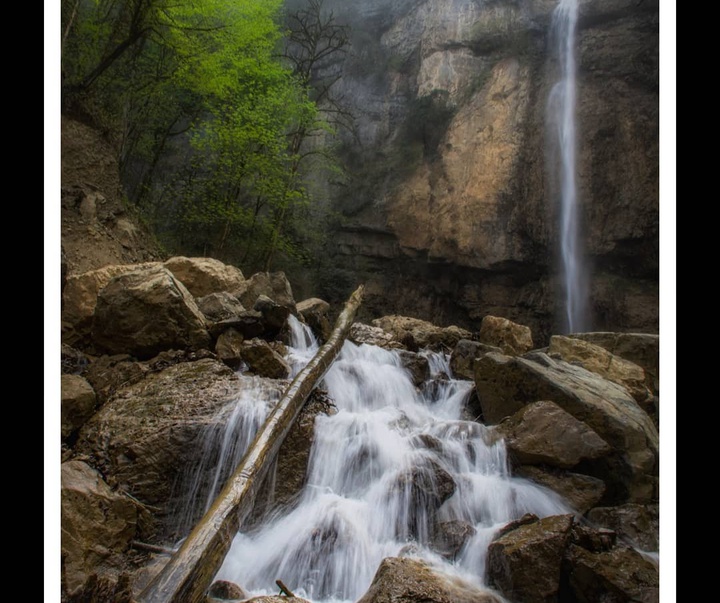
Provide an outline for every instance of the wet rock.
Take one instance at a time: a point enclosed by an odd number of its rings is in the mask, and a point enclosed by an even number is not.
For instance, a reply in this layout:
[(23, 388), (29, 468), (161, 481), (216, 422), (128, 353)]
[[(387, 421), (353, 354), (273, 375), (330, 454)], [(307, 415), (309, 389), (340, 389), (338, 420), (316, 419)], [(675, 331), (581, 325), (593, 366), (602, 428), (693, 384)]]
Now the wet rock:
[(348, 336), (348, 340), (358, 345), (364, 344), (373, 345), (387, 349), (404, 349), (403, 344), (396, 340), (394, 335), (379, 327), (369, 325), (359, 322), (354, 322), (350, 329)]
[(436, 523), (434, 528), (430, 545), (432, 549), (447, 559), (453, 561), (463, 548), (468, 540), (476, 534), (476, 530), (470, 523), (460, 520), (453, 520)]
[(220, 600), (234, 600), (245, 599), (248, 597), (240, 586), (232, 582), (224, 580), (219, 580), (214, 582), (213, 582), (208, 591), (208, 596)]
[(245, 279), (241, 271), (237, 267), (226, 264), (216, 259), (207, 257), (193, 257), (175, 256), (164, 262), (164, 266), (181, 282), (194, 297), (202, 297), (214, 293), (226, 291), (233, 291), (243, 283)]
[(560, 590), (563, 556), (567, 545), (574, 519), (572, 515), (558, 515), (544, 518), (517, 527), (494, 539), (488, 547), (486, 566), (486, 578), (489, 585), (496, 587), (507, 599), (524, 603), (545, 603), (556, 600)]
[(527, 405), (496, 427), (505, 439), (508, 450), (516, 462), (523, 465), (542, 464), (560, 468), (571, 468), (585, 460), (593, 460), (611, 454), (612, 448), (584, 423), (576, 419), (553, 402), (547, 401), (539, 401)]
[(246, 310), (234, 295), (226, 291), (212, 293), (198, 298), (197, 297), (196, 301), (199, 308), (208, 321), (217, 322), (227, 319), (233, 318), (241, 314)]
[(160, 266), (137, 270), (113, 278), (99, 293), (93, 319), (92, 335), (94, 343), (108, 354), (127, 353), (142, 359), (150, 358), (162, 351), (175, 348), (186, 348), (197, 349), (209, 346), (210, 340), (206, 321), (188, 290), (166, 269)]
[(504, 354), (512, 356), (516, 356), (521, 355), (533, 349), (533, 342), (530, 328), (501, 317), (488, 315), (482, 318), (478, 339), (481, 343), (501, 348)]
[(247, 365), (249, 370), (255, 374), (264, 377), (276, 379), (283, 379), (288, 377), (291, 373), (291, 369), (285, 360), (276, 352), (272, 348), (267, 342), (261, 339), (256, 338), (243, 342), (240, 352), (242, 359)]
[(66, 374), (61, 376), (61, 438), (66, 439), (83, 425), (93, 415), (97, 402), (97, 398), (95, 392), (90, 384), (85, 378), (78, 375)]
[(298, 312), (305, 322), (312, 330), (317, 338), (322, 341), (326, 341), (329, 337), (332, 331), (332, 326), (329, 319), (330, 304), (322, 299), (316, 298), (310, 298), (297, 303), (297, 308)]
[(526, 478), (557, 493), (578, 513), (583, 514), (600, 503), (606, 493), (606, 485), (602, 479), (583, 474), (562, 470), (545, 468), (536, 466), (518, 466), (514, 471), (515, 475)]
[(594, 524), (613, 530), (618, 536), (644, 551), (659, 551), (659, 505), (655, 504), (646, 505), (628, 504), (612, 507), (598, 507), (591, 510), (587, 513), (587, 519)]
[(584, 602), (605, 601), (655, 603), (659, 602), (659, 570), (656, 563), (631, 548), (617, 547), (609, 551), (593, 553), (579, 546), (570, 544), (564, 564), (569, 593), (573, 600)]
[(291, 309), (289, 306), (281, 305), (265, 295), (261, 293), (256, 300), (253, 306), (253, 310), (261, 312), (265, 328), (266, 338), (270, 339), (275, 338), (283, 327), (284, 327), (288, 317), (291, 313)]
[(218, 336), (215, 348), (215, 352), (220, 360), (234, 370), (238, 370), (242, 364), (242, 345), (244, 341), (244, 336), (233, 328), (229, 328)]
[(573, 526), (570, 538), (570, 542), (591, 552), (605, 552), (610, 550), (617, 545), (617, 535), (615, 531), (602, 528), (597, 528), (587, 525), (576, 523)]
[(430, 371), (428, 359), (420, 354), (406, 350), (399, 350), (398, 352), (403, 366), (409, 371), (414, 385), (417, 387), (421, 386), (424, 382), (430, 378)]
[(372, 321), (373, 326), (378, 327), (391, 334), (409, 350), (414, 351), (425, 348), (429, 348), (436, 351), (443, 350), (449, 351), (453, 349), (459, 340), (472, 338), (470, 332), (457, 326), (440, 327), (420, 319), (396, 315), (387, 315)]
[(368, 590), (356, 603), (500, 603), (500, 599), (491, 592), (466, 583), (456, 577), (452, 577), (433, 568), (424, 561), (408, 557), (391, 557), (383, 560), (378, 569)]

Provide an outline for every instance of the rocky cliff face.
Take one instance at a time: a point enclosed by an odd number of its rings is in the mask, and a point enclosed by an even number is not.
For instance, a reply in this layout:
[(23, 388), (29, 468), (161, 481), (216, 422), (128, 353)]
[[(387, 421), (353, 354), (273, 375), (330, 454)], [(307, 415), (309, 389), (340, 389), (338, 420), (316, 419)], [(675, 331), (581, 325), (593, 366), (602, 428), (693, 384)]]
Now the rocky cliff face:
[[(346, 1), (331, 2), (336, 14), (353, 24), (353, 49), (345, 63), (339, 94), (354, 100), (361, 143), (348, 156), (357, 179), (335, 193), (344, 218), (335, 239), (333, 264), (337, 265), (326, 280), (328, 298), (344, 279), (368, 283), (367, 310), (378, 313), (389, 305), (399, 312), (475, 329), (485, 314), (501, 315), (531, 325), (539, 340), (558, 329), (561, 308), (558, 254), (558, 195), (548, 171), (546, 107), (549, 92), (557, 77), (557, 61), (550, 46), (550, 22), (555, 0), (412, 0), (384, 5), (378, 0), (350, 9)], [(659, 9), (657, 0), (580, 0), (577, 60), (578, 194), (590, 280), (592, 329), (658, 331), (659, 131), (658, 75)], [(373, 291), (390, 297), (373, 303)]]

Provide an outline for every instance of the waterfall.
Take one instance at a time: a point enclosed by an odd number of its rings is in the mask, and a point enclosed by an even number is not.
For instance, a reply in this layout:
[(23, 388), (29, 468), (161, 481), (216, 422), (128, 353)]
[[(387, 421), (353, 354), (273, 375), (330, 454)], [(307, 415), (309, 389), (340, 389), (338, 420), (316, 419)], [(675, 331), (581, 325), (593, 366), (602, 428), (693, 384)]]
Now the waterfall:
[(580, 226), (578, 205), (576, 157), (576, 58), (575, 53), (578, 0), (560, 0), (552, 15), (551, 38), (554, 42), (560, 66), (560, 78), (552, 88), (549, 96), (547, 120), (552, 132), (550, 144), (560, 197), (560, 250), (564, 291), (566, 332), (577, 332), (587, 330), (587, 277), (583, 263), (579, 232)]
[[(416, 388), (397, 351), (347, 341), (322, 382), (339, 411), (331, 416), (317, 415), (305, 486), (295, 502), (237, 535), (215, 579), (235, 581), (252, 596), (277, 594), (275, 580), (280, 579), (298, 595), (317, 603), (350, 603), (364, 594), (383, 558), (407, 554), (422, 558), (446, 573), (458, 576), (482, 588), (487, 545), (500, 527), (528, 512), (542, 517), (572, 511), (556, 494), (510, 474), (504, 442), (492, 435), (492, 429), (479, 423), (460, 419), (461, 411), (472, 390), (472, 382), (453, 379), (447, 356), (424, 351), (432, 368), (431, 377), (422, 388)], [(294, 340), (289, 352), (297, 366), (309, 360), (318, 346), (305, 327), (290, 317)], [(462, 547), (449, 553), (437, 544), (438, 528), (444, 521), (462, 525), (469, 535)]]

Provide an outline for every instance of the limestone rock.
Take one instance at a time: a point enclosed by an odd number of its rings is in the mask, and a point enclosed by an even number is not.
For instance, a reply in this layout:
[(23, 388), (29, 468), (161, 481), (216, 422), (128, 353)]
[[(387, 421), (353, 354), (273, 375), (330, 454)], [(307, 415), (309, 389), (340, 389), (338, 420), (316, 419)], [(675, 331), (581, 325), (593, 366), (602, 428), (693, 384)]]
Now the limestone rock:
[(232, 582), (224, 580), (220, 580), (213, 582), (208, 591), (208, 596), (211, 597), (222, 600), (231, 600), (246, 599), (247, 596), (240, 586)]
[(430, 378), (430, 370), (428, 358), (417, 353), (406, 350), (399, 350), (398, 353), (400, 357), (402, 365), (409, 371), (414, 384), (417, 388)]
[(593, 460), (609, 454), (613, 450), (597, 433), (554, 403), (549, 401), (539, 401), (527, 405), (509, 418), (498, 425), (498, 431), (504, 435), (509, 452), (519, 464), (545, 464), (552, 467), (572, 468), (584, 460)]
[(207, 257), (191, 257), (177, 256), (169, 259), (163, 264), (186, 288), (195, 297), (202, 297), (214, 293), (225, 291), (233, 291), (245, 281), (244, 277), (239, 268), (224, 263), (216, 259)]
[(215, 352), (220, 360), (234, 370), (238, 370), (242, 363), (242, 345), (244, 341), (243, 335), (234, 329), (230, 328), (219, 335), (215, 347)]
[(84, 424), (93, 415), (97, 402), (97, 398), (95, 392), (89, 382), (82, 376), (64, 373), (61, 377), (61, 435), (63, 439), (67, 438)]
[(516, 356), (521, 355), (533, 349), (533, 343), (531, 331), (529, 327), (515, 323), (505, 318), (488, 315), (483, 318), (478, 336), (479, 341), (483, 343), (501, 348), (502, 352), (507, 355)]
[(452, 352), (450, 360), (450, 367), (455, 378), (460, 379), (474, 380), (474, 362), (477, 357), (490, 351), (503, 353), (499, 347), (479, 342), (466, 339), (461, 339), (455, 346)]
[(279, 304), (264, 294), (260, 294), (257, 298), (253, 306), (253, 310), (261, 313), (265, 329), (266, 339), (275, 338), (280, 332), (285, 325), (289, 315), (291, 314), (291, 307)]
[(118, 354), (113, 356), (104, 355), (94, 360), (85, 371), (84, 376), (92, 386), (97, 395), (99, 404), (102, 404), (116, 392), (119, 388), (134, 384), (143, 379), (148, 370), (146, 365), (135, 360), (129, 354)]
[(379, 567), (367, 592), (356, 603), (417, 603), (421, 601), (425, 603), (500, 603), (501, 600), (490, 591), (469, 584), (434, 569), (424, 561), (407, 557), (391, 557), (383, 560)]
[(113, 556), (125, 550), (134, 536), (136, 528), (137, 513), (135, 504), (128, 498), (113, 491), (96, 470), (80, 460), (72, 460), (61, 464), (61, 547), (63, 559), (63, 575), (66, 590), (71, 593), (81, 588), (91, 574), (95, 572)]
[(160, 265), (126, 273), (112, 279), (99, 293), (93, 321), (92, 336), (95, 344), (108, 353), (129, 353), (141, 359), (149, 358), (164, 350), (175, 348), (187, 348), (196, 349), (206, 347), (211, 343), (206, 321), (188, 290), (166, 269)]
[(373, 345), (387, 349), (404, 349), (404, 345), (395, 339), (394, 335), (377, 326), (373, 326), (360, 322), (354, 322), (349, 332), (348, 340), (358, 345), (364, 344)]
[(454, 561), (469, 539), (476, 534), (476, 530), (470, 523), (460, 520), (450, 520), (436, 523), (433, 532), (431, 543), (431, 548), (449, 560)]
[(595, 524), (615, 531), (619, 537), (631, 543), (642, 550), (650, 552), (659, 550), (659, 505), (655, 504), (648, 505), (626, 504), (613, 507), (598, 507), (588, 511), (587, 519)]

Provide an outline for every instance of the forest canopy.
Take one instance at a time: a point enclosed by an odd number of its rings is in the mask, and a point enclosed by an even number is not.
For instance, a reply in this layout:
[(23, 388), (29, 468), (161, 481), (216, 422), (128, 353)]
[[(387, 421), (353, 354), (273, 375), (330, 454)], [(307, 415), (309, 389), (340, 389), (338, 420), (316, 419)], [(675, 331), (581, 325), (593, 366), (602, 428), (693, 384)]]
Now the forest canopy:
[(330, 144), (333, 128), (320, 104), (332, 107), (330, 88), (332, 83), (318, 74), (343, 51), (348, 39), (345, 26), (338, 25), (320, 0), (309, 0), (289, 12), (280, 0), (63, 0), (61, 10), (61, 100), (64, 113), (93, 122), (115, 145), (127, 201), (139, 209), (166, 246), (241, 264), (248, 269), (270, 269), (278, 257), (302, 262), (326, 213), (320, 199), (312, 199), (305, 183), (309, 170), (334, 169)]

